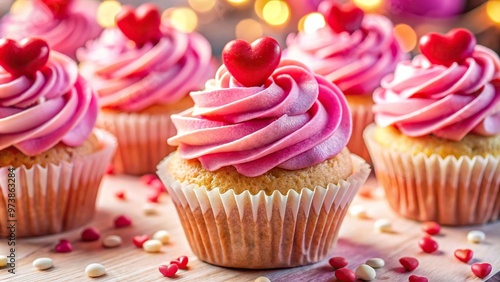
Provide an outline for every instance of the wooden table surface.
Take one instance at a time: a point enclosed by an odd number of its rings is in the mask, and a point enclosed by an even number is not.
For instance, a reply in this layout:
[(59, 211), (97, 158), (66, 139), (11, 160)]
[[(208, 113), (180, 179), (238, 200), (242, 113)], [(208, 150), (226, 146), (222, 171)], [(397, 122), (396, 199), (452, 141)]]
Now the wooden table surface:
[[(100, 191), (96, 216), (89, 225), (101, 229), (101, 239), (106, 235), (120, 235), (123, 239), (123, 244), (119, 248), (107, 249), (103, 248), (100, 242), (80, 242), (80, 229), (56, 235), (27, 239), (17, 239), (16, 260), (16, 275), (9, 274), (5, 268), (0, 269), (0, 280), (17, 281), (172, 281), (254, 281), (257, 277), (265, 276), (274, 281), (335, 281), (333, 269), (328, 265), (328, 258), (316, 264), (289, 269), (267, 270), (247, 270), (227, 269), (211, 265), (198, 260), (191, 251), (185, 238), (174, 207), (167, 195), (158, 206), (158, 215), (144, 215), (143, 208), (149, 188), (139, 182), (139, 178), (127, 176), (106, 176)], [(348, 268), (354, 269), (369, 258), (376, 257), (384, 258), (386, 264), (383, 268), (377, 269), (377, 276), (374, 281), (408, 281), (408, 277), (413, 274), (429, 277), (429, 281), (500, 281), (500, 223), (472, 227), (456, 228), (443, 227), (441, 234), (435, 237), (439, 245), (439, 250), (432, 254), (423, 253), (416, 242), (424, 235), (418, 222), (402, 218), (392, 212), (384, 200), (380, 188), (377, 188), (370, 198), (357, 196), (352, 205), (364, 205), (370, 214), (370, 219), (362, 219), (347, 215), (341, 229), (338, 242), (332, 256), (343, 256), (349, 260)], [(155, 254), (147, 253), (132, 244), (132, 237), (141, 234), (149, 234), (162, 229), (168, 230), (172, 236), (171, 243), (162, 247), (161, 253)], [(165, 278), (158, 272), (158, 266), (182, 255), (187, 255), (190, 261), (188, 270), (180, 270), (175, 278)], [(470, 263), (480, 261), (489, 262), (494, 269), (487, 279), (482, 280), (474, 276), (470, 269)], [(101, 263), (107, 269), (107, 274), (99, 278), (88, 278), (83, 270), (89, 263)], [(412, 272), (403, 272), (398, 260), (404, 256), (413, 256), (419, 259), (420, 266)], [(468, 264), (458, 261), (453, 254), (454, 250), (459, 248), (471, 248), (474, 252), (474, 260)], [(375, 231), (373, 227), (374, 220), (386, 218), (392, 221), (394, 233), (380, 233)], [(479, 244), (468, 243), (466, 233), (474, 228), (486, 232), (486, 242)], [(38, 271), (32, 265), (33, 260), (41, 257), (51, 257), (54, 262), (54, 267), (45, 271)], [(113, 218), (122, 213), (133, 218), (133, 226), (119, 229), (113, 228)], [(74, 250), (69, 253), (56, 253), (52, 251), (53, 245), (63, 238), (72, 241)], [(113, 195), (120, 190), (126, 191), (127, 200), (121, 201)], [(3, 239), (0, 243), (0, 254), (7, 254), (7, 242)], [(366, 185), (376, 187), (376, 181), (371, 177)]]

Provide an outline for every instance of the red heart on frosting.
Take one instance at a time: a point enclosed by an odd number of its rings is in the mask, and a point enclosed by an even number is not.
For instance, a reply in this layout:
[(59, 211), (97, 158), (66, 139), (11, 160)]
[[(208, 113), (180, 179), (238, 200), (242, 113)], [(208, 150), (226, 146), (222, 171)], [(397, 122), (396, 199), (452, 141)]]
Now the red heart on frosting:
[(452, 30), (446, 34), (430, 33), (422, 37), (419, 43), (419, 46), (422, 53), (431, 63), (440, 65), (449, 66), (455, 62), (460, 62), (472, 55), (476, 42), (474, 35), (469, 30), (458, 28)]
[(274, 39), (270, 37), (264, 37), (255, 41), (250, 44), (242, 40), (234, 40), (226, 44), (222, 52), (222, 59), (224, 64), (233, 77), (243, 85), (249, 87), (263, 85), (279, 64), (281, 56), (281, 48), (278, 42)]
[(349, 2), (343, 5), (326, 1), (324, 1), (321, 5), (319, 9), (323, 15), (327, 24), (328, 24), (333, 31), (340, 33), (346, 31), (349, 33), (352, 33), (357, 30), (361, 27), (364, 16), (364, 11), (355, 5)]
[(159, 41), (162, 36), (162, 33), (160, 29), (161, 21), (161, 16), (157, 7), (152, 4), (148, 3), (140, 6), (136, 9), (130, 6), (123, 6), (120, 12), (116, 16), (115, 20), (118, 27), (126, 37), (135, 42), (138, 47), (140, 47), (148, 42), (152, 42), (155, 44)]
[(69, 9), (68, 9), (72, 1), (73, 0), (38, 0), (41, 2), (48, 8), (55, 18), (63, 18), (67, 13)]
[(466, 263), (470, 261), (472, 259), (473, 255), (473, 251), (469, 249), (456, 249), (454, 253), (455, 257), (461, 261)]
[(28, 38), (24, 39), (18, 43), (11, 39), (3, 38), (5, 39), (0, 39), (0, 65), (9, 73), (16, 77), (23, 76), (32, 76), (39, 70), (46, 65), (49, 57), (50, 50), (48, 45), (44, 40), (36, 38)]

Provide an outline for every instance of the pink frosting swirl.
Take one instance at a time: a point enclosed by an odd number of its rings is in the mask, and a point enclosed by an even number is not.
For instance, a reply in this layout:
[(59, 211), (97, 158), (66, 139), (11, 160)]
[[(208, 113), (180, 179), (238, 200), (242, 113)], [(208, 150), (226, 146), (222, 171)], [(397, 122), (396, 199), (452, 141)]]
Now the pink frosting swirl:
[(233, 78), (224, 66), (220, 67), (214, 79), (208, 81), (205, 91), (190, 92), (196, 106), (176, 115), (172, 115), (172, 120), (177, 129), (177, 135), (168, 140), (169, 144), (179, 147), (180, 156), (185, 159), (198, 159), (206, 170), (213, 171), (226, 166), (234, 166), (240, 174), (250, 177), (261, 175), (275, 167), (294, 170), (312, 166), (338, 154), (346, 146), (351, 134), (351, 115), (344, 96), (337, 87), (320, 76), (315, 75), (305, 66), (298, 62), (290, 60), (283, 60), (280, 65), (268, 79), (264, 86), (252, 87), (244, 87)]
[(75, 62), (66, 56), (52, 51), (45, 67), (38, 71), (33, 79), (22, 76), (14, 78), (0, 66), (0, 151), (10, 146), (14, 146), (26, 155), (33, 156), (44, 152), (60, 142), (70, 146), (79, 146), (88, 138), (94, 126), (98, 110), (97, 99), (83, 78), (78, 75), (78, 68)]
[(350, 34), (346, 32), (337, 33), (327, 26), (311, 33), (301, 32), (297, 34), (290, 34), (287, 39), (287, 48), (284, 52), (285, 57), (293, 58), (304, 62), (315, 72), (324, 76), (328, 80), (336, 84), (346, 95), (354, 95), (371, 94), (375, 88), (379, 86), (382, 78), (387, 74), (393, 72), (398, 62), (408, 57), (398, 44), (393, 34), (393, 26), (389, 19), (383, 16), (370, 14), (364, 16), (361, 28)]
[(469, 133), (473, 133), (486, 136), (500, 134), (500, 60), (497, 54), (483, 46), (476, 46), (472, 56), (460, 64), (454, 63), (449, 67), (438, 65), (433, 65), (422, 55), (418, 55), (411, 61), (404, 61), (399, 64), (394, 74), (390, 74), (382, 80), (381, 87), (374, 92), (374, 100), (376, 104), (373, 108), (376, 123), (380, 126), (394, 125), (405, 135), (414, 137), (432, 134), (441, 138), (458, 141)]
[(175, 103), (184, 97), (192, 90), (200, 89), (213, 72), (211, 49), (210, 45), (204, 37), (197, 33), (183, 33), (170, 26), (161, 25), (163, 36), (157, 44), (148, 43), (138, 49), (116, 28), (106, 29), (98, 40), (87, 43), (86, 49), (79, 50), (78, 57), (81, 62), (81, 73), (90, 81), (100, 97), (99, 101), (102, 106), (130, 112), (139, 111), (155, 104), (164, 104)]
[(83, 0), (76, 0), (69, 8), (67, 15), (63, 18), (59, 19), (54, 17), (46, 7), (40, 7), (36, 4), (28, 5), (24, 10), (17, 13), (9, 13), (0, 21), (0, 37), (8, 37), (16, 40), (20, 40), (26, 37), (36, 37), (46, 40), (51, 49), (67, 55), (74, 59), (76, 58), (76, 50), (84, 45), (88, 40), (96, 38), (102, 30), (96, 19), (96, 13), (99, 2)]

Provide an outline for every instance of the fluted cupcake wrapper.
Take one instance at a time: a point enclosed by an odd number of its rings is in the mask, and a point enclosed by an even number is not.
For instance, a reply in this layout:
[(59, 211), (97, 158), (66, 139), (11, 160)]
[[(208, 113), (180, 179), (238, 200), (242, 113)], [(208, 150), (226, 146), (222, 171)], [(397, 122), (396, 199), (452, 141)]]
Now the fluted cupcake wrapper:
[[(62, 162), (58, 164), (48, 164), (44, 167), (40, 165), (35, 165), (30, 168), (23, 166), (16, 168), (9, 178), (9, 167), (0, 167), (0, 238), (10, 237), (10, 231), (7, 227), (14, 223), (16, 237), (38, 236), (63, 232), (87, 224), (93, 217), (95, 210), (95, 203), (100, 183), (116, 147), (116, 139), (110, 134), (102, 130), (95, 129), (95, 134), (103, 147), (98, 151), (81, 158), (75, 158), (70, 162)], [(8, 183), (15, 183), (15, 189), (10, 191)]]
[(336, 242), (339, 229), (349, 205), (360, 187), (367, 179), (370, 169), (366, 162), (357, 156), (352, 156), (356, 171), (345, 181), (341, 181), (338, 185), (329, 184), (326, 188), (318, 186), (312, 190), (304, 188), (300, 193), (290, 190), (286, 196), (276, 191), (271, 195), (267, 195), (262, 191), (253, 196), (247, 191), (237, 195), (232, 189), (221, 194), (218, 188), (208, 191), (204, 187), (180, 182), (170, 176), (166, 168), (169, 156), (158, 166), (158, 175), (165, 184), (176, 207), (188, 241), (194, 253), (202, 260), (212, 264), (227, 267), (259, 269), (264, 268), (282, 268), (309, 264), (319, 261), (331, 252)]
[(500, 220), (500, 157), (494, 157), (490, 155), (486, 157), (478, 156), (473, 157), (463, 156), (458, 159), (452, 155), (445, 158), (436, 155), (427, 156), (422, 153), (415, 155), (393, 151), (378, 144), (374, 139), (375, 125), (370, 125), (365, 132), (365, 138), (372, 158), (377, 179), (380, 185), (384, 188), (387, 199), (391, 207), (398, 213), (409, 218), (422, 221), (435, 221), (441, 224), (454, 226), (480, 224)]
[(351, 153), (359, 156), (364, 159), (369, 163), (371, 163), (370, 155), (364, 141), (363, 136), (363, 132), (366, 127), (374, 121), (374, 116), (372, 110), (372, 104), (354, 104), (350, 103), (349, 108), (351, 109), (353, 125), (352, 129), (352, 133), (351, 137), (347, 146)]
[(167, 155), (176, 149), (175, 147), (169, 146), (166, 139), (175, 135), (176, 130), (170, 118), (171, 112), (167, 112), (160, 114), (138, 113), (122, 113), (101, 111), (98, 118), (97, 126), (110, 132), (116, 136), (118, 143), (118, 148), (113, 160), (114, 170), (117, 173), (123, 173), (133, 175), (142, 175), (148, 173), (155, 173), (157, 164)]

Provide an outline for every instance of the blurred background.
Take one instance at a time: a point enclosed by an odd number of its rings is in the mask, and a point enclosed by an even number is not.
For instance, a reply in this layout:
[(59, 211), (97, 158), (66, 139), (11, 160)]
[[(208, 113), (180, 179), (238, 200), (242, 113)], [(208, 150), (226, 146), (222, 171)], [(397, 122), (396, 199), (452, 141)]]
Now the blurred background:
[[(148, 1), (157, 4), (163, 11), (163, 18), (171, 21), (178, 28), (186, 32), (198, 31), (207, 37), (213, 46), (214, 55), (219, 56), (222, 48), (229, 41), (236, 38), (252, 41), (264, 35), (273, 36), (283, 44), (288, 34), (299, 30), (309, 32), (324, 26), (324, 21), (321, 15), (315, 12), (321, 0), (119, 0), (101, 0), (97, 16), (100, 23), (104, 26), (113, 25), (114, 16), (123, 4), (137, 6)], [(383, 14), (392, 19), (395, 25), (394, 29), (397, 37), (405, 51), (418, 52), (417, 42), (420, 37), (427, 32), (434, 31), (445, 33), (456, 27), (463, 27), (473, 31), (479, 43), (500, 53), (500, 0), (351, 0), (365, 11)], [(0, 15), (20, 7), (30, 0), (0, 0)]]

